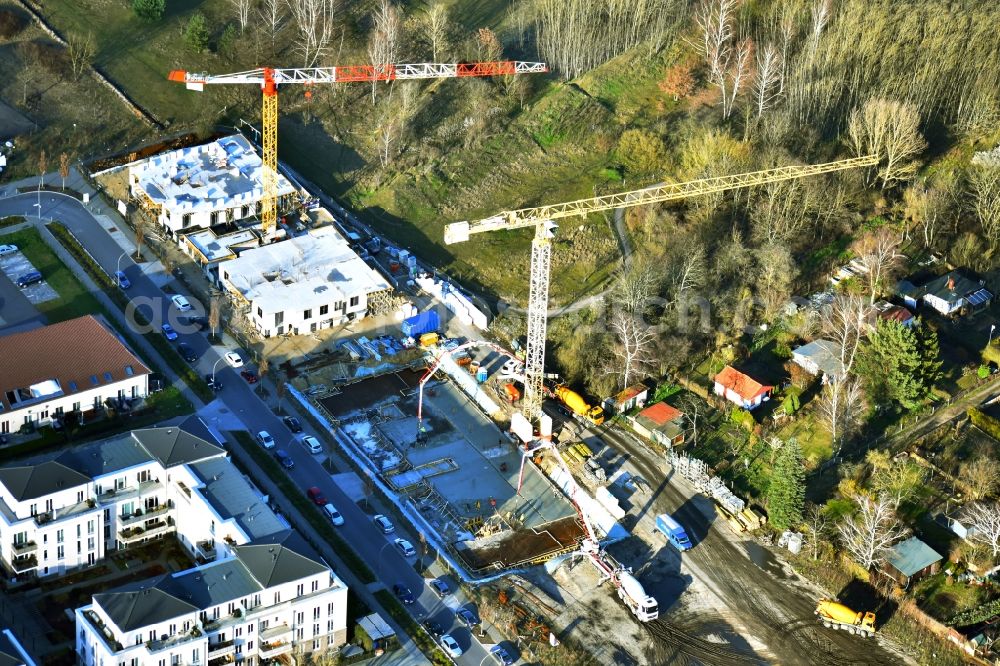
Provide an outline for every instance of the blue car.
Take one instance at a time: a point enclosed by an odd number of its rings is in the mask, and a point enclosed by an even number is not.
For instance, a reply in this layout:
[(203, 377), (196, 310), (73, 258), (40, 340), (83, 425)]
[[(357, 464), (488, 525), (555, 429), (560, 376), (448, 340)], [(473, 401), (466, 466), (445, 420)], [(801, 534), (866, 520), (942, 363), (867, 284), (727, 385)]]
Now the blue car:
[(43, 277), (41, 273), (37, 271), (32, 271), (22, 275), (16, 279), (16, 284), (20, 289), (42, 281)]
[(118, 287), (122, 289), (127, 289), (131, 286), (130, 282), (123, 271), (116, 271), (115, 276)]
[(165, 323), (161, 327), (163, 334), (168, 341), (174, 341), (179, 337), (178, 333), (174, 330), (170, 324)]
[(295, 467), (294, 461), (286, 451), (282, 449), (278, 449), (274, 454), (280, 465), (284, 468), (289, 470)]

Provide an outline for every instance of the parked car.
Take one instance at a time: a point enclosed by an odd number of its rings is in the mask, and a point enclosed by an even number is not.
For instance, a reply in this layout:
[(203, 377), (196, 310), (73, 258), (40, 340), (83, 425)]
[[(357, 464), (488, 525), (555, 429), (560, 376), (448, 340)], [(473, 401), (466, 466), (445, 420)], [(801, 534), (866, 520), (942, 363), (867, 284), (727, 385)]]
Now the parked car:
[(377, 514), (373, 517), (373, 521), (378, 528), (385, 534), (389, 534), (394, 532), (394, 526), (390, 520), (385, 516), (381, 514)]
[(259, 431), (256, 437), (258, 441), (264, 448), (269, 450), (275, 447), (275, 443), (272, 436), (266, 431)]
[(184, 360), (190, 363), (193, 363), (197, 361), (197, 355), (192, 347), (186, 343), (182, 342), (178, 344), (177, 350)]
[(432, 620), (428, 620), (423, 622), (423, 627), (431, 636), (435, 638), (439, 638), (443, 633), (443, 628), (439, 623)]
[(208, 328), (208, 319), (203, 316), (194, 315), (183, 318), (180, 318), (181, 323), (197, 328), (199, 332)]
[(252, 371), (248, 370), (244, 370), (240, 372), (241, 377), (245, 379), (248, 384), (255, 384), (258, 382), (258, 378), (257, 374)]
[(455, 611), (456, 618), (460, 623), (464, 624), (471, 629), (481, 623), (480, 619), (472, 611), (467, 608), (462, 607)]
[(442, 599), (450, 593), (450, 588), (447, 583), (443, 578), (437, 578), (430, 581), (429, 585), (432, 590), (438, 597)]
[(173, 328), (170, 324), (166, 323), (161, 326), (162, 333), (168, 341), (173, 341), (178, 339), (178, 334)]
[(310, 435), (305, 435), (300, 438), (302, 443), (310, 453), (315, 454), (322, 453), (322, 446), (316, 438)]
[(416, 555), (416, 552), (411, 543), (407, 540), (400, 538), (394, 539), (394, 544), (396, 547), (404, 557), (412, 557)]
[(16, 284), (20, 289), (42, 281), (44, 276), (38, 271), (31, 271), (22, 275), (16, 279)]
[(126, 289), (130, 288), (131, 284), (129, 280), (123, 271), (116, 271), (115, 276), (118, 287), (122, 289)]
[(443, 634), (440, 640), (443, 648), (448, 655), (453, 658), (458, 658), (464, 653), (455, 639), (449, 634)]
[(408, 587), (400, 583), (398, 583), (393, 586), (393, 591), (396, 597), (404, 604), (413, 604), (415, 600), (414, 596)]
[(221, 391), (222, 389), (222, 384), (220, 380), (212, 374), (205, 374), (205, 381), (209, 388), (216, 392)]
[(225, 354), (225, 358), (229, 365), (235, 368), (242, 367), (244, 363), (244, 361), (239, 353), (234, 351), (230, 351)]
[(290, 431), (294, 434), (301, 433), (303, 429), (302, 428), (301, 424), (297, 418), (293, 416), (284, 416), (283, 421)]
[(18, 250), (17, 246), (12, 244), (4, 244), (0, 246), (0, 256), (3, 256), (17, 252)]
[(190, 311), (192, 307), (189, 301), (184, 296), (179, 294), (174, 294), (176, 295), (171, 296), (171, 300), (175, 307), (180, 311)]
[(290, 470), (295, 467), (294, 461), (288, 453), (288, 452), (282, 449), (275, 450), (275, 457), (283, 468)]
[(344, 525), (345, 521), (343, 517), (332, 503), (326, 503), (323, 508), (324, 512), (330, 519), (334, 526), (340, 526)]
[(327, 501), (322, 492), (318, 487), (312, 487), (307, 490), (307, 496), (315, 505), (323, 506), (327, 504)]
[(510, 666), (514, 664), (514, 660), (508, 652), (500, 645), (495, 645), (489, 650), (489, 654), (493, 657), (494, 661), (502, 666)]

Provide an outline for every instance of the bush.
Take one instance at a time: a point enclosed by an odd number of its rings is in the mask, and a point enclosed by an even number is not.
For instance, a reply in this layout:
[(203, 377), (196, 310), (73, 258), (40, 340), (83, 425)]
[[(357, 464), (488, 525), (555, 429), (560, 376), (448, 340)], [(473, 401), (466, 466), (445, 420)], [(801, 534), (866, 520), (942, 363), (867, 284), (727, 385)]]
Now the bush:
[(978, 408), (970, 407), (967, 413), (973, 425), (979, 428), (996, 439), (1000, 439), (1000, 420), (987, 414)]
[(166, 0), (132, 0), (132, 8), (134, 13), (140, 18), (147, 21), (154, 21), (159, 20), (163, 16), (165, 9), (165, 4)]
[(27, 27), (28, 21), (24, 15), (10, 8), (4, 8), (0, 10), (0, 38), (9, 39), (13, 37), (22, 31)]
[(18, 47), (24, 60), (41, 67), (51, 74), (60, 77), (68, 77), (71, 73), (71, 65), (65, 50), (60, 46), (54, 43), (38, 41), (21, 42)]

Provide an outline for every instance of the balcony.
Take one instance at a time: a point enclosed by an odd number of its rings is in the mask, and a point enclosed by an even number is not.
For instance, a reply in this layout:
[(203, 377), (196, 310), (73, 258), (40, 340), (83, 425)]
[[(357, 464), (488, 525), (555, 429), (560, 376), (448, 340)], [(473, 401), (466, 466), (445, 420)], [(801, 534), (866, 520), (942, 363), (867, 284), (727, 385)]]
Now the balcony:
[(37, 551), (37, 544), (33, 541), (28, 541), (19, 543), (15, 541), (12, 545), (12, 551), (15, 556), (23, 555), (32, 552)]
[(87, 620), (99, 633), (109, 649), (114, 652), (119, 652), (124, 649), (122, 644), (115, 639), (114, 635), (111, 631), (96, 614), (91, 610), (85, 610), (82, 614)]
[(100, 494), (97, 498), (98, 502), (103, 505), (113, 504), (123, 500), (134, 499), (151, 490), (160, 488), (159, 479), (155, 479), (141, 482), (136, 485), (118, 489), (109, 489)]
[(258, 650), (258, 654), (262, 660), (267, 659), (273, 659), (282, 655), (288, 654), (292, 652), (293, 646), (290, 640), (285, 641), (265, 642), (260, 643)]
[(123, 527), (139, 523), (169, 513), (173, 507), (169, 503), (147, 510), (140, 509), (129, 516), (119, 516), (119, 522)]
[(186, 632), (180, 632), (174, 635), (164, 634), (158, 639), (146, 642), (145, 644), (148, 650), (152, 653), (174, 648), (179, 645), (191, 641), (202, 640), (204, 635), (199, 627), (196, 625)]
[(262, 659), (260, 662), (261, 666), (272, 666), (276, 665), (283, 666), (293, 666), (293, 661), (291, 655), (287, 654), (281, 654), (273, 658), (267, 659)]
[(234, 613), (218, 619), (208, 620), (207, 616), (203, 613), (201, 619), (203, 625), (206, 632), (215, 632), (233, 625), (244, 623), (247, 621), (243, 617), (243, 613), (241, 609), (237, 609)]
[(33, 554), (27, 557), (15, 558), (11, 563), (13, 570), (18, 573), (23, 573), (37, 568), (37, 557)]
[(235, 653), (235, 639), (232, 639), (208, 645), (208, 658), (211, 660)]
[(172, 519), (168, 519), (168, 521), (157, 520), (154, 524), (126, 528), (118, 532), (118, 540), (123, 543), (128, 544), (137, 542), (142, 540), (161, 536), (175, 528)]
[(213, 562), (216, 558), (215, 541), (210, 539), (196, 542), (195, 547), (195, 553), (196, 557), (199, 562)]
[(235, 657), (232, 655), (225, 655), (215, 658), (209, 658), (208, 662), (208, 666), (223, 666), (227, 664), (235, 663)]
[(292, 630), (291, 625), (284, 623), (264, 630), (259, 631), (259, 639), (263, 642), (274, 640), (287, 636), (290, 642)]

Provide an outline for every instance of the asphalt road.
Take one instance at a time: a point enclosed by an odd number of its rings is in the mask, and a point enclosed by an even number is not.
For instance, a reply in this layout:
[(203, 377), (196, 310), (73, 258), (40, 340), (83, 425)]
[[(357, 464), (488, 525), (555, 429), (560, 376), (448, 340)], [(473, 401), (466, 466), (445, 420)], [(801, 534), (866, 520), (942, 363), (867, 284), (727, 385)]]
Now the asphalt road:
[[(418, 599), (408, 607), (416, 619), (430, 617), (454, 637), (465, 653), (456, 663), (477, 666), (488, 658), (487, 649), (476, 640), (468, 629), (456, 621), (454, 611), (461, 603), (453, 594), (442, 600), (437, 598), (414, 568), (414, 558), (404, 558), (392, 543), (394, 537), (403, 537), (417, 544), (412, 535), (401, 534), (401, 526), (396, 525), (396, 533), (387, 536), (375, 527), (370, 517), (335, 484), (317, 459), (295, 440), (283, 422), (266, 407), (250, 385), (223, 358), (229, 347), (211, 345), (204, 334), (181, 322), (180, 317), (193, 314), (205, 315), (207, 309), (195, 298), (174, 284), (175, 289), (186, 296), (193, 306), (192, 312), (180, 313), (170, 300), (79, 202), (62, 195), (41, 193), (41, 217), (59, 220), (68, 227), (102, 267), (112, 276), (120, 266), (132, 284), (126, 293), (133, 303), (150, 317), (151, 324), (156, 330), (164, 322), (170, 323), (180, 336), (173, 344), (188, 343), (198, 357), (194, 365), (200, 375), (212, 374), (213, 369), (224, 388), (216, 395), (231, 412), (237, 416), (252, 434), (267, 430), (274, 438), (278, 447), (287, 450), (296, 463), (289, 475), (303, 491), (314, 485), (322, 490), (326, 498), (336, 506), (346, 520), (343, 529), (352, 546), (389, 590), (397, 583), (405, 584)], [(11, 215), (36, 215), (37, 195), (27, 194), (0, 200), (0, 217)], [(455, 581), (449, 581), (452, 590), (456, 589)], [(328, 436), (322, 432), (320, 440), (327, 440)]]

